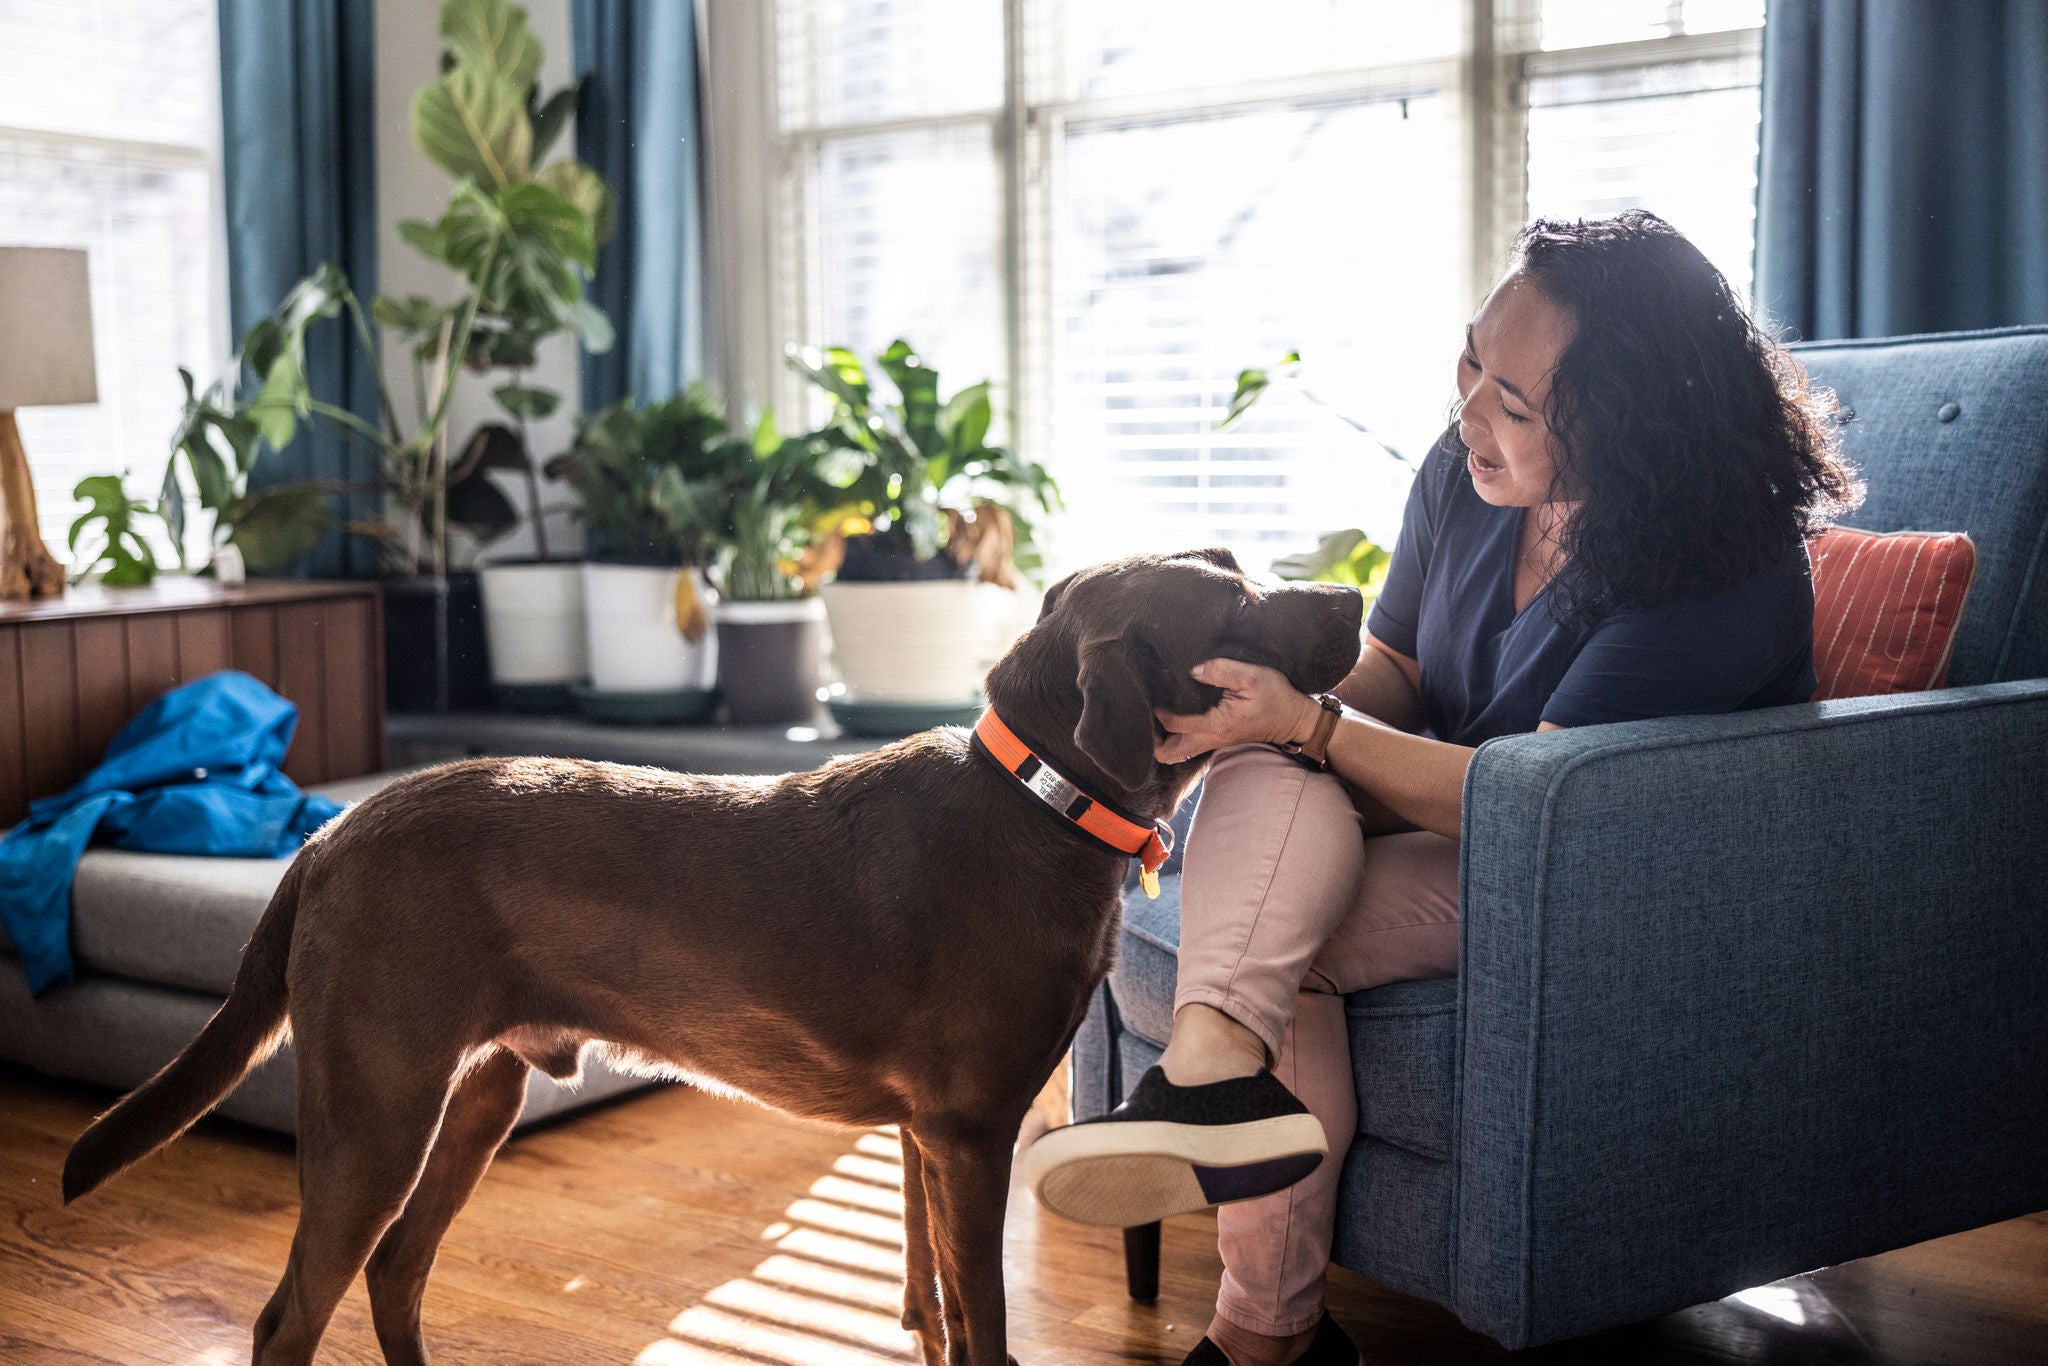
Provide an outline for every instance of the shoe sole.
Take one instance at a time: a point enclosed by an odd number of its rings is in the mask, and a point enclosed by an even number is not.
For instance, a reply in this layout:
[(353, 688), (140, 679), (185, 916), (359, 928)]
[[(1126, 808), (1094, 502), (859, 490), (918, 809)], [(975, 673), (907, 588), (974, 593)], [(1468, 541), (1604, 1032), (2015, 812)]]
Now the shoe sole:
[(1023, 1155), (1024, 1181), (1050, 1211), (1074, 1222), (1099, 1227), (1135, 1227), (1179, 1214), (1262, 1196), (1287, 1187), (1313, 1171), (1327, 1155), (1327, 1140), (1320, 1122), (1311, 1114), (1295, 1114), (1230, 1125), (1193, 1125), (1160, 1121), (1124, 1121), (1069, 1126), (1045, 1134)]

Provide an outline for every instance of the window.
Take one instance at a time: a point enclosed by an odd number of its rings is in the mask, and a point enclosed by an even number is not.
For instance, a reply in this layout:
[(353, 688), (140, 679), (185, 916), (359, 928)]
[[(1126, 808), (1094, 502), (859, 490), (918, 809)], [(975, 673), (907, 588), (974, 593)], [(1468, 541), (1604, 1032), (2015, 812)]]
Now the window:
[(86, 475), (125, 471), (131, 496), (154, 500), (184, 395), (176, 370), (184, 365), (204, 386), (224, 364), (225, 302), (219, 250), (217, 41), (213, 0), (0, 0), (0, 53), (6, 53), (7, 78), (0, 82), (0, 244), (81, 247), (89, 251), (99, 402), (91, 406), (23, 409), (17, 416), (33, 474), (43, 535), (60, 559), (77, 506), (71, 490)]
[[(1345, 524), (1388, 539), (1396, 532), (1409, 472), (1352, 424), (1417, 460), (1444, 424), (1461, 331), (1519, 223), (1533, 213), (1579, 216), (1645, 204), (1674, 220), (1745, 290), (1751, 274), (1761, 0), (1499, 0), (1474, 6), (1273, 0), (1256, 12), (1213, 0), (777, 0), (771, 40), (780, 165), (777, 325), (784, 339), (875, 351), (899, 334), (913, 341), (951, 386), (993, 377), (1012, 439), (1059, 474), (1071, 505), (1051, 547), (1056, 568), (1139, 549), (1225, 543), (1254, 569)], [(1293, 348), (1307, 357), (1300, 385), (1277, 389), (1241, 426), (1217, 433), (1240, 368), (1272, 363)], [(813, 401), (778, 379), (781, 404)]]

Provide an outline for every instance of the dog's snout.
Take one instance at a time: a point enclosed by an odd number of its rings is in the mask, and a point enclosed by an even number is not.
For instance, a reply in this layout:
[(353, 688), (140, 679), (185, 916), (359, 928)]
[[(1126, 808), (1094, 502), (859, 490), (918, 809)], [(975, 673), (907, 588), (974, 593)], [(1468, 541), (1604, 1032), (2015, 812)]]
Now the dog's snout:
[(1363, 621), (1364, 599), (1361, 590), (1351, 586), (1339, 584), (1319, 584), (1314, 586), (1322, 595), (1325, 606), (1340, 618), (1355, 626)]

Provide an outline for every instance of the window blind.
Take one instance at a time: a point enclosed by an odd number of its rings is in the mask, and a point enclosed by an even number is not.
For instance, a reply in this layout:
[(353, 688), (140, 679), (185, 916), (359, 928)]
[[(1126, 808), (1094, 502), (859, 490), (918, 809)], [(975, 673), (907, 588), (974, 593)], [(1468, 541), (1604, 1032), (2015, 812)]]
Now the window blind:
[[(1345, 525), (1392, 539), (1409, 473), (1344, 418), (1418, 459), (1444, 425), (1462, 326), (1514, 229), (1532, 212), (1584, 215), (1645, 203), (1672, 218), (1746, 289), (1755, 165), (1759, 0), (1501, 0), (1488, 5), (1369, 6), (1348, 0), (1271, 0), (1255, 21), (1221, 0), (777, 0), (774, 66), (782, 128), (780, 313), (790, 341), (844, 341), (866, 351), (908, 335), (952, 383), (995, 377), (1014, 441), (1060, 476), (1070, 508), (1052, 529), (1054, 570), (1137, 549), (1225, 543), (1254, 569)], [(1269, 365), (1296, 348), (1307, 363), (1236, 428), (1216, 433), (1240, 368)], [(1479, 54), (1471, 50), (1475, 14), (1494, 17)], [(1492, 78), (1470, 81), (1475, 54)]]
[[(83, 247), (89, 255), (100, 402), (92, 406), (23, 409), (17, 417), (31, 462), (43, 535), (61, 558), (77, 505), (71, 490), (86, 475), (124, 471), (130, 495), (154, 501), (182, 403), (181, 364), (208, 383), (224, 356), (216, 245), (217, 48), (213, 0), (0, 0), (0, 52), (7, 53), (8, 79), (0, 84), (0, 245)], [(162, 557), (172, 553), (153, 519), (144, 524)], [(7, 319), (4, 326), (33, 325), (33, 320)]]

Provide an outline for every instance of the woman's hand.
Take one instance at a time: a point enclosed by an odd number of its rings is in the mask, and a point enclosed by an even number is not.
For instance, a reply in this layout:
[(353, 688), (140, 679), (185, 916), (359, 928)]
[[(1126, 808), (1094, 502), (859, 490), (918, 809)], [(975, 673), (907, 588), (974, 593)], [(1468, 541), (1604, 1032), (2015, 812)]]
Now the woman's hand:
[(1162, 763), (1176, 763), (1229, 746), (1250, 743), (1282, 743), (1310, 736), (1319, 704), (1295, 689), (1279, 670), (1229, 659), (1212, 659), (1196, 665), (1190, 672), (1195, 681), (1223, 689), (1224, 695), (1212, 709), (1197, 715), (1183, 715), (1159, 709), (1154, 713), (1169, 735), (1155, 746), (1155, 758)]

